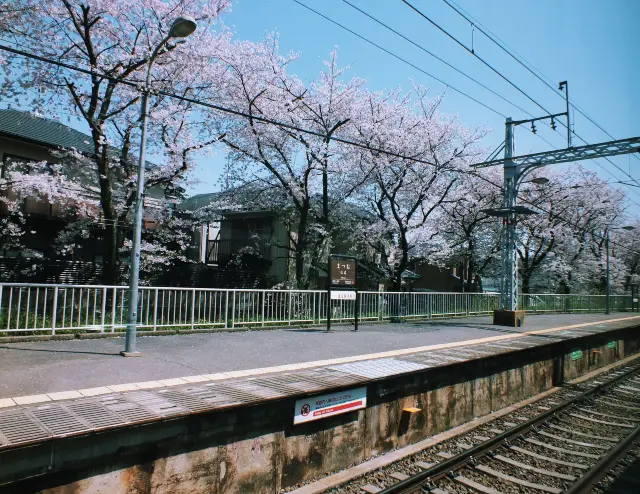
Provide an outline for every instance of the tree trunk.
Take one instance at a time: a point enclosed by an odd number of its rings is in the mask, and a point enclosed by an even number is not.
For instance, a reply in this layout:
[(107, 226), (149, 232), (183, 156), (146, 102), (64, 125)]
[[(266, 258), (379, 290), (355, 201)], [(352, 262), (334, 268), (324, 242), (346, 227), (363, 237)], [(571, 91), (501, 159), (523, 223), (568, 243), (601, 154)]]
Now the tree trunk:
[(104, 238), (104, 252), (102, 270), (102, 283), (106, 285), (114, 285), (118, 284), (118, 232), (117, 232), (115, 223), (107, 223), (105, 227)]
[(521, 275), (521, 279), (522, 283), (521, 292), (522, 294), (526, 294), (530, 293), (530, 283), (532, 272), (528, 270), (524, 271), (522, 271)]
[(305, 255), (307, 248), (308, 209), (308, 204), (305, 204), (301, 212), (297, 232), (295, 255), (295, 268), (296, 286), (300, 289), (307, 289), (309, 285), (309, 281), (307, 276), (305, 276)]

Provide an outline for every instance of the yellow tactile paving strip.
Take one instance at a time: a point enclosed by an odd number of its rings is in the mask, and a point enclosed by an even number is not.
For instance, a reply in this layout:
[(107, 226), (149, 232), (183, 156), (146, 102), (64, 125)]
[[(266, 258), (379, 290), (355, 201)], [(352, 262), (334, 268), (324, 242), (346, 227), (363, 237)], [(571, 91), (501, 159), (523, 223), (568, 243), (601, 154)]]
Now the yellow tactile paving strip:
[(438, 344), (353, 356), (253, 369), (200, 375), (133, 383), (118, 384), (60, 392), (5, 398), (0, 399), (0, 408), (4, 408), (21, 405), (27, 405), (95, 396), (117, 392), (154, 389), (181, 385), (230, 379), (242, 377), (253, 377), (276, 373), (368, 360), (401, 356), (422, 352), (478, 345), (507, 340), (513, 340), (531, 336), (542, 335), (586, 327), (608, 325), (621, 322), (640, 321), (640, 316), (627, 317), (587, 322), (551, 328), (523, 332), (449, 343)]

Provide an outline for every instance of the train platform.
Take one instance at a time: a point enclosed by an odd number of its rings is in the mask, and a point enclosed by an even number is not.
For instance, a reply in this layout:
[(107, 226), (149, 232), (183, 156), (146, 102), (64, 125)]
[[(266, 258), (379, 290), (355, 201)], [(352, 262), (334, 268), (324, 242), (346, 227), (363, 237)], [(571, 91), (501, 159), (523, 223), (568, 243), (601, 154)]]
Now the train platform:
[(431, 361), (431, 365), (461, 360), (481, 355), (475, 351), (465, 352), (461, 346), (482, 345), (492, 352), (512, 350), (609, 330), (634, 323), (640, 323), (640, 317), (622, 313), (612, 314), (560, 314), (529, 316), (524, 327), (512, 328), (492, 325), (490, 317), (424, 321), (393, 324), (362, 325), (356, 333), (349, 326), (335, 327), (329, 334), (321, 329), (290, 329), (177, 335), (156, 337), (139, 335), (137, 348), (143, 353), (141, 358), (124, 358), (118, 354), (124, 348), (124, 338), (13, 343), (0, 344), (0, 408), (135, 390), (144, 390), (316, 368), (325, 366), (389, 358), (408, 358), (413, 354), (440, 351), (441, 355)]
[(140, 358), (121, 358), (123, 338), (0, 343), (0, 490), (9, 485), (9, 492), (71, 492), (127, 492), (132, 482), (147, 486), (139, 492), (174, 492), (177, 484), (186, 492), (271, 492), (344, 468), (348, 465), (458, 425), (548, 389), (576, 376), (624, 358), (640, 349), (640, 315), (621, 314), (543, 315), (528, 318), (523, 328), (493, 326), (489, 317), (362, 326), (357, 333), (344, 326), (330, 333), (309, 329), (209, 333), (139, 338)]

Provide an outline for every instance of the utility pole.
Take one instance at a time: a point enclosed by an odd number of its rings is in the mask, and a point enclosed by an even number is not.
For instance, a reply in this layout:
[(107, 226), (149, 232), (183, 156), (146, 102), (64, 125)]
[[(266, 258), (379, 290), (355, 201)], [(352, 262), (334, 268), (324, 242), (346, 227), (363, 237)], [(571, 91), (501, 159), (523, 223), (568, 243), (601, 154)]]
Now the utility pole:
[(517, 254), (515, 242), (516, 230), (516, 215), (514, 209), (516, 204), (518, 171), (512, 160), (514, 147), (514, 128), (511, 117), (506, 119), (505, 139), (504, 184), (503, 207), (505, 214), (503, 221), (503, 232), (501, 249), (502, 259), (502, 274), (501, 309), (514, 312), (517, 308), (518, 291), (517, 286)]
[(605, 314), (610, 314), (610, 266), (609, 243), (609, 229), (607, 228), (605, 240), (606, 258), (606, 277), (605, 300)]

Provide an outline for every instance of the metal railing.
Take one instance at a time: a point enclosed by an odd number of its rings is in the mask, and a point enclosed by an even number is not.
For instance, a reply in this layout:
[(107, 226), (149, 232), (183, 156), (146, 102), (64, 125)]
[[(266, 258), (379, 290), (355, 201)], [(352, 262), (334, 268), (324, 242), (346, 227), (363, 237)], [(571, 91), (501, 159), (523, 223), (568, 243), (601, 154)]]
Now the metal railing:
[[(204, 289), (200, 288), (139, 287), (138, 327), (142, 331), (156, 331), (161, 330), (280, 326), (324, 323), (327, 317), (327, 291), (320, 290)], [(0, 334), (46, 334), (88, 332), (124, 332), (128, 286), (65, 285), (0, 283)], [(499, 307), (499, 295), (478, 293), (394, 292), (359, 292), (360, 319), (364, 322), (484, 315), (490, 314)], [(602, 295), (578, 295), (530, 294), (520, 296), (520, 307), (530, 313), (569, 312), (604, 312), (606, 298)], [(331, 300), (330, 307), (332, 320), (338, 323), (352, 321), (354, 317), (355, 301)], [(611, 296), (611, 311), (624, 311), (633, 309), (631, 296)]]

